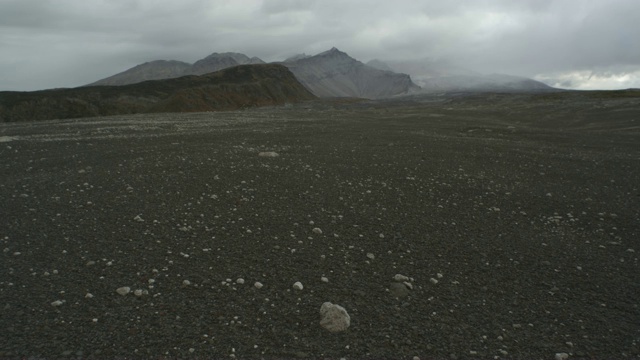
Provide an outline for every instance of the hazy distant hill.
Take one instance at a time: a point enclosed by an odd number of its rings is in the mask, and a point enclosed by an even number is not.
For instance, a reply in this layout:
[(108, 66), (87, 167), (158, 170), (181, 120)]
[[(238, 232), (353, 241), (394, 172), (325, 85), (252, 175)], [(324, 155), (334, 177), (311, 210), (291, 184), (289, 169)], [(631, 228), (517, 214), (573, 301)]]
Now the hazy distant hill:
[(420, 86), (423, 92), (466, 91), (547, 91), (555, 89), (545, 84), (528, 78), (501, 74), (484, 75), (443, 61), (434, 61), (427, 59), (412, 61), (393, 61), (385, 62), (375, 59), (367, 64), (379, 68), (388, 69), (409, 74), (414, 82)]
[(424, 92), (461, 91), (476, 91), (531, 92), (550, 91), (555, 89), (541, 82), (533, 80), (528, 78), (501, 74), (492, 74), (486, 75), (464, 76), (466, 75), (436, 77), (428, 79), (422, 80), (422, 88)]
[(225, 52), (227, 53), (214, 53), (200, 60), (193, 64), (172, 60), (168, 61), (164, 60), (157, 60), (138, 65), (125, 71), (95, 82), (87, 86), (104, 85), (116, 86), (133, 84), (148, 80), (158, 80), (174, 78), (187, 75), (200, 75), (217, 71), (227, 68), (239, 65), (252, 64), (264, 64), (264, 61), (256, 57), (250, 58), (242, 53)]
[(149, 81), (121, 86), (92, 86), (69, 89), (60, 89), (31, 92), (0, 92), (0, 122), (29, 121), (140, 113), (214, 111), (297, 102), (315, 98), (294, 76), (286, 67), (275, 64), (263, 64), (261, 65), (243, 65), (200, 76), (192, 75), (171, 79)]
[(412, 93), (420, 88), (411, 81), (408, 75), (381, 70), (368, 66), (333, 47), (332, 49), (310, 57), (301, 57), (291, 61), (283, 62), (294, 74), (302, 84), (317, 96), (322, 97), (346, 97), (383, 98)]
[(265, 62), (256, 57), (250, 58), (242, 53), (225, 52), (227, 53), (214, 53), (194, 63), (188, 71), (189, 74), (200, 75), (221, 70), (229, 67), (248, 64), (264, 64)]
[(154, 61), (143, 63), (125, 71), (93, 83), (87, 86), (98, 85), (106, 85), (115, 86), (131, 84), (149, 80), (158, 80), (178, 77), (187, 74), (192, 65), (184, 62), (172, 60), (171, 61), (161, 60)]

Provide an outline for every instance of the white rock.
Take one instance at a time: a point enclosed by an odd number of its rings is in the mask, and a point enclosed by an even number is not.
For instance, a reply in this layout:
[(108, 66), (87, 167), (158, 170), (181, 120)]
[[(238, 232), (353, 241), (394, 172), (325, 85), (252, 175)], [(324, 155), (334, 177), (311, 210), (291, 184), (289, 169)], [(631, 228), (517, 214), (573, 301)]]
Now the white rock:
[(191, 282), (188, 280), (183, 280), (182, 284), (185, 286), (187, 286), (191, 285)]
[(129, 294), (131, 290), (130, 287), (128, 287), (124, 286), (126, 287), (121, 287), (117, 289), (116, 290), (117, 293), (123, 296)]
[(60, 300), (56, 300), (51, 303), (52, 306), (56, 307), (61, 306), (64, 302)]
[(565, 360), (569, 358), (569, 355), (566, 353), (556, 353), (555, 356), (555, 360)]
[(140, 222), (144, 222), (144, 220), (139, 216), (141, 215), (136, 215), (134, 218), (134, 220)]
[(409, 283), (411, 282), (406, 281), (402, 283), (408, 288), (408, 289), (413, 290), (413, 284)]
[(323, 233), (321, 229), (316, 227), (317, 228), (313, 228), (312, 231), (316, 234), (321, 234)]
[(89, 293), (88, 292), (85, 296), (85, 298), (93, 298), (94, 296), (93, 294)]
[(258, 155), (258, 156), (263, 157), (268, 157), (270, 158), (277, 157), (280, 155), (276, 152), (272, 152), (272, 151), (270, 152), (260, 152)]
[(372, 253), (367, 253), (366, 257), (367, 255), (367, 259), (368, 258), (372, 260), (374, 260), (375, 259), (375, 255)]
[(303, 290), (303, 286), (301, 282), (296, 282), (293, 284), (293, 288), (297, 290)]
[(434, 278), (430, 278), (430, 282), (435, 285), (436, 284), (438, 283), (438, 280)]
[(137, 289), (134, 291), (134, 295), (137, 297), (141, 297), (144, 293), (143, 290), (139, 289)]
[(245, 282), (246, 281), (242, 278), (238, 278), (236, 281), (237, 284), (244, 284)]
[(260, 289), (263, 287), (263, 284), (259, 282), (255, 282), (254, 285), (255, 288)]
[(329, 279), (328, 278), (323, 276), (322, 278), (321, 276), (321, 281), (325, 283), (328, 283), (329, 281)]
[(409, 279), (408, 277), (400, 274), (396, 274), (394, 277), (394, 279), (395, 281), (400, 282), (408, 281)]
[(320, 310), (321, 318), (320, 325), (324, 328), (331, 332), (338, 332), (345, 331), (350, 325), (350, 317), (346, 310), (340, 305), (335, 305), (330, 302), (326, 302), (322, 304)]

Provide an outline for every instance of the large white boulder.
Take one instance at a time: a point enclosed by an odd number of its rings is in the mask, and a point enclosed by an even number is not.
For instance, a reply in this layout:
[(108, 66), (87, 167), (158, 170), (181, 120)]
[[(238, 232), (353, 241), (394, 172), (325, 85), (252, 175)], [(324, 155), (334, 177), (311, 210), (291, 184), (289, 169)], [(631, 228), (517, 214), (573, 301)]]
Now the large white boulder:
[(346, 310), (342, 306), (334, 304), (330, 302), (326, 302), (322, 304), (320, 310), (321, 318), (320, 325), (326, 329), (331, 332), (338, 332), (345, 331), (350, 325), (350, 317)]

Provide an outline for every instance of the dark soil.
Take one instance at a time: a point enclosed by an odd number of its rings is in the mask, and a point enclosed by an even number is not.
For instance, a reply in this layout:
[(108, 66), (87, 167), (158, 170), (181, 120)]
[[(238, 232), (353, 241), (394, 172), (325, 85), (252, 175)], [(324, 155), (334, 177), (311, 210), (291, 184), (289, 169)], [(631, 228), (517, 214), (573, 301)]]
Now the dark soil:
[[(640, 101), (634, 97), (613, 98), (585, 96), (534, 99), (527, 95), (476, 95), (472, 96), (419, 98), (380, 102), (314, 102), (296, 106), (221, 113), (148, 115), (0, 125), (0, 250), (0, 357), (112, 357), (363, 358), (526, 358), (553, 359), (556, 353), (567, 353), (572, 358), (640, 358)], [(343, 306), (351, 315), (351, 327), (344, 333), (331, 333), (319, 326), (319, 308), (325, 300)], [(395, 298), (390, 291), (395, 273), (412, 277), (414, 287), (406, 297)], [(261, 151), (276, 151), (280, 157), (258, 157)], [(129, 286), (133, 292), (121, 297), (115, 289)], [(305, 286), (300, 292), (291, 287), (298, 280)], [(148, 290), (148, 294), (136, 298), (135, 289)]]

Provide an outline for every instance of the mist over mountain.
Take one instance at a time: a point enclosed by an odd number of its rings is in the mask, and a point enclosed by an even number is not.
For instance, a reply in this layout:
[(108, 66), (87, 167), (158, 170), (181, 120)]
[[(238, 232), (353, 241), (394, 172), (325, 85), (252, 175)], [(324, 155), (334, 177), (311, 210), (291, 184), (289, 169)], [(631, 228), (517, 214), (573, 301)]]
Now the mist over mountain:
[[(394, 61), (372, 60), (365, 64), (334, 47), (327, 51), (311, 56), (303, 53), (294, 55), (279, 63), (289, 68), (298, 80), (317, 97), (355, 97), (375, 99), (392, 97), (423, 92), (472, 91), (512, 92), (517, 91), (546, 91), (554, 89), (544, 84), (528, 78), (498, 74), (485, 75), (456, 65), (450, 62), (427, 59)], [(138, 83), (143, 81), (167, 79), (190, 75), (202, 75), (244, 64), (264, 64), (263, 60), (240, 53), (232, 52), (216, 52), (191, 64), (185, 62), (160, 60), (144, 63), (120, 73), (95, 82), (89, 85), (103, 85), (118, 86)]]
[(458, 66), (446, 61), (435, 61), (430, 59), (395, 61), (385, 61), (374, 59), (366, 64), (381, 69), (386, 69), (409, 74), (414, 82), (422, 88), (421, 92), (475, 91), (502, 92), (522, 91), (527, 92), (549, 91), (555, 89), (543, 83), (523, 77), (501, 74), (483, 74)]

